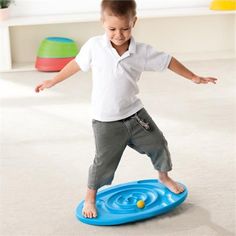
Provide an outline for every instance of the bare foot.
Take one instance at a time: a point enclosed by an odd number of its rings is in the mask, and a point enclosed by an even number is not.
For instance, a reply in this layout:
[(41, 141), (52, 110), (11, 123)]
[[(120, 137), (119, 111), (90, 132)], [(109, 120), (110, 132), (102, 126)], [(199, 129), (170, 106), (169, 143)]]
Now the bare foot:
[(166, 174), (160, 174), (160, 181), (172, 192), (176, 194), (179, 194), (183, 192), (184, 191), (184, 187), (173, 180), (165, 173)]
[(97, 190), (91, 189), (88, 188), (87, 191), (84, 204), (82, 211), (83, 216), (87, 218), (93, 218), (97, 217), (96, 202), (96, 198)]
[(97, 212), (96, 207), (94, 202), (87, 202), (85, 201), (82, 211), (83, 216), (87, 218), (96, 218), (97, 216)]

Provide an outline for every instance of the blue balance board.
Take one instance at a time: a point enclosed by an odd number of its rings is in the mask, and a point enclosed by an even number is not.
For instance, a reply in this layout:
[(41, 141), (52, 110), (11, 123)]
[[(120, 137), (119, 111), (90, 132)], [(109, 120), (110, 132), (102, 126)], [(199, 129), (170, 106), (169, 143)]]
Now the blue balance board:
[[(80, 202), (76, 210), (76, 215), (79, 220), (84, 223), (94, 225), (118, 225), (141, 220), (153, 217), (157, 215), (165, 213), (171, 210), (181, 204), (186, 198), (188, 193), (187, 188), (182, 184), (186, 190), (180, 194), (173, 193), (156, 179), (149, 179), (147, 180), (141, 180), (118, 185), (107, 188), (98, 192), (96, 200), (96, 205), (98, 214), (96, 218), (85, 218), (82, 214), (82, 209), (84, 204), (84, 200)], [(144, 201), (145, 206), (143, 208), (139, 208), (136, 203), (140, 200)]]

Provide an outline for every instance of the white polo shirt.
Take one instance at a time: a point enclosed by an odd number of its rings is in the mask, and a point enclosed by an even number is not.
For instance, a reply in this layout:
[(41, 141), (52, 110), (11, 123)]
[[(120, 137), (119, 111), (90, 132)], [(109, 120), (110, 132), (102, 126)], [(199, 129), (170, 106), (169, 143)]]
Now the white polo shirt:
[(143, 104), (137, 96), (139, 92), (137, 84), (143, 71), (162, 71), (167, 68), (171, 60), (171, 56), (165, 53), (156, 51), (154, 48), (149, 45), (141, 43), (136, 43), (132, 37), (131, 41), (128, 49), (121, 57), (112, 46), (106, 35), (92, 37), (84, 44), (75, 59), (82, 71), (88, 71), (91, 67), (92, 71), (93, 84), (92, 95), (92, 113), (93, 119), (106, 122), (120, 120), (128, 117), (135, 113), (143, 107)]

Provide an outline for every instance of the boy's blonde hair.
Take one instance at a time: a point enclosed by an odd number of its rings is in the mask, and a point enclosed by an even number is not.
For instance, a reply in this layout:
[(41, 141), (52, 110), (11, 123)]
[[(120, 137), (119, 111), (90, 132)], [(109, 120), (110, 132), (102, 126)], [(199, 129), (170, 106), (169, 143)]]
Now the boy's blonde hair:
[(104, 11), (108, 12), (108, 14), (122, 17), (126, 16), (131, 17), (135, 17), (136, 15), (136, 4), (135, 0), (102, 0), (101, 5), (101, 10), (102, 16)]

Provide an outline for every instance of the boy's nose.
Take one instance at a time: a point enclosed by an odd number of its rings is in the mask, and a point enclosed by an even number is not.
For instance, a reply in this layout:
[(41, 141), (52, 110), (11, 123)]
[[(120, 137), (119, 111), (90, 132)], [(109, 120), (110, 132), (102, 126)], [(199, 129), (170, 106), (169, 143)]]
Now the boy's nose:
[(122, 37), (123, 35), (121, 31), (118, 31), (116, 36), (118, 37)]

